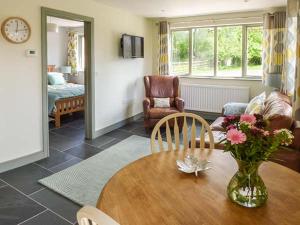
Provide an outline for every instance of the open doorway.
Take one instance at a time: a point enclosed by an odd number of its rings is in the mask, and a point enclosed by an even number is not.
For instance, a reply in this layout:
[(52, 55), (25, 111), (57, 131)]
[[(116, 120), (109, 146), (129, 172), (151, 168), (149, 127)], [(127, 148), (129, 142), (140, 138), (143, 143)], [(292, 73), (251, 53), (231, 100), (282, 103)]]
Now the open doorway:
[(85, 91), (84, 73), (85, 67), (84, 63), (85, 59), (84, 48), (85, 50), (84, 35), (84, 22), (78, 21), (63, 19), (57, 17), (47, 16), (47, 67), (48, 89), (48, 103), (49, 129), (54, 131), (64, 126), (69, 126), (80, 129), (84, 133)]
[(93, 64), (93, 18), (87, 17), (53, 9), (42, 8), (42, 59), (43, 81), (43, 131), (45, 156), (49, 156), (49, 135), (56, 133), (62, 135), (66, 135), (66, 139), (72, 140), (76, 143), (82, 141), (86, 138), (91, 140), (94, 136), (94, 89), (93, 85), (94, 81)]

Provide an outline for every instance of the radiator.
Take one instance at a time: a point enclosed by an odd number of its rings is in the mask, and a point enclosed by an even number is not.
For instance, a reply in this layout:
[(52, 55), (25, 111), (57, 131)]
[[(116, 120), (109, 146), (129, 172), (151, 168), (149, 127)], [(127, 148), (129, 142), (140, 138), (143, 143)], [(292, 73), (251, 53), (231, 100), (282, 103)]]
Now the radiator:
[(200, 111), (207, 112), (221, 113), (223, 105), (229, 102), (240, 102), (245, 103), (249, 102), (249, 97), (250, 87), (224, 86), (207, 85), (193, 84), (181, 84), (181, 96), (185, 102), (185, 109), (190, 110)]

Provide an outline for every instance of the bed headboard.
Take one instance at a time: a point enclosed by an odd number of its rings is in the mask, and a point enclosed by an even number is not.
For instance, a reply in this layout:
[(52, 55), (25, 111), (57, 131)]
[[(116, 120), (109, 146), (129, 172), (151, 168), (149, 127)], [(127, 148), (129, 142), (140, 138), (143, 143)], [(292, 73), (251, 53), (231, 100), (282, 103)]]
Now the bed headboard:
[(49, 72), (55, 72), (55, 67), (57, 66), (53, 65), (48, 65), (47, 70)]

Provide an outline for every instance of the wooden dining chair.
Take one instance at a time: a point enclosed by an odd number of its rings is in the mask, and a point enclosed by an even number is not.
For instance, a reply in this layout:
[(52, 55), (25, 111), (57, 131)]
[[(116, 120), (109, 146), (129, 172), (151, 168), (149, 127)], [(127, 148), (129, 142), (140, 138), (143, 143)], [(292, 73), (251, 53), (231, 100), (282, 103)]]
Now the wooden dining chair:
[(84, 207), (80, 209), (77, 213), (77, 220), (79, 225), (121, 225), (118, 223), (106, 214), (94, 207), (90, 206), (84, 206)]
[[(195, 114), (191, 113), (187, 113), (183, 112), (184, 113), (177, 113), (169, 115), (160, 120), (156, 125), (153, 130), (151, 136), (151, 152), (153, 153), (157, 152), (156, 147), (158, 141), (159, 151), (172, 150), (181, 150), (179, 149), (185, 150), (189, 149), (194, 150), (196, 147), (196, 137), (197, 133), (196, 126), (196, 122), (200, 123), (201, 127), (200, 136), (200, 149), (205, 149), (205, 141), (209, 142), (209, 150), (214, 149), (214, 141), (213, 134), (208, 123), (201, 117)], [(163, 141), (161, 133), (161, 127), (165, 127), (166, 131), (167, 148)], [(188, 132), (188, 127), (187, 118), (191, 118), (192, 120), (190, 137), (189, 141)], [(182, 129), (179, 126), (178, 119), (183, 117), (183, 122)], [(182, 130), (182, 138), (183, 143), (180, 143), (180, 130)], [(175, 147), (173, 143), (172, 133), (174, 132), (174, 137)], [(170, 128), (172, 123), (173, 128), (173, 132), (172, 132)]]

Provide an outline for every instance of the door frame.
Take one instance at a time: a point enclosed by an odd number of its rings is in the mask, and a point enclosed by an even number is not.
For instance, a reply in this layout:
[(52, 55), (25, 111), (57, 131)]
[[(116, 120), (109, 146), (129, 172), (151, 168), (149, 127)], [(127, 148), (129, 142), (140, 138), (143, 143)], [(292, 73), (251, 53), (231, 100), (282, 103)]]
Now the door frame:
[(85, 95), (85, 137), (88, 139), (93, 139), (95, 136), (95, 105), (94, 107), (95, 99), (95, 86), (94, 59), (94, 18), (81, 15), (59, 10), (43, 7), (41, 7), (41, 30), (42, 72), (42, 109), (43, 117), (42, 115), (43, 125), (43, 146), (45, 157), (49, 156), (49, 132), (48, 109), (48, 90), (47, 67), (47, 61), (48, 63), (47, 54), (47, 17), (49, 16), (56, 17), (64, 19), (74, 20), (84, 22), (85, 51), (85, 69), (84, 73)]

